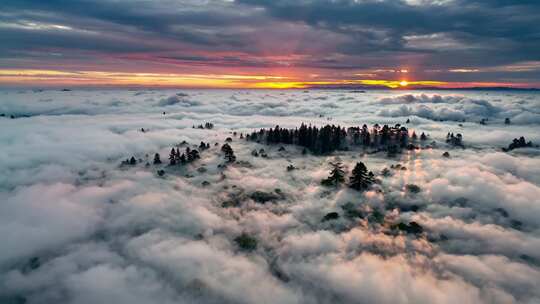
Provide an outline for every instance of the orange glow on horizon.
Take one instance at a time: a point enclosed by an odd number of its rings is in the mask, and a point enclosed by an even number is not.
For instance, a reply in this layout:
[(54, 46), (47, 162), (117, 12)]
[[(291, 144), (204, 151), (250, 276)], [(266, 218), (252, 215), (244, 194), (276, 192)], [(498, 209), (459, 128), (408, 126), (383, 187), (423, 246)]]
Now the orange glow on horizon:
[(465, 83), (428, 80), (419, 80), (415, 81), (403, 80), (365, 79), (326, 79), (317, 74), (317, 81), (305, 81), (314, 77), (299, 75), (290, 70), (274, 70), (274, 75), (221, 74), (187, 74), (165, 73), (140, 73), (93, 71), (79, 71), (41, 70), (23, 69), (19, 70), (11, 69), (0, 70), (0, 85), (60, 86), (131, 86), (164, 87), (207, 88), (248, 88), (267, 89), (305, 89), (313, 87), (366, 86), (394, 88), (415, 88), (430, 87), (453, 88), (504, 86), (525, 87), (526, 84), (474, 82)]

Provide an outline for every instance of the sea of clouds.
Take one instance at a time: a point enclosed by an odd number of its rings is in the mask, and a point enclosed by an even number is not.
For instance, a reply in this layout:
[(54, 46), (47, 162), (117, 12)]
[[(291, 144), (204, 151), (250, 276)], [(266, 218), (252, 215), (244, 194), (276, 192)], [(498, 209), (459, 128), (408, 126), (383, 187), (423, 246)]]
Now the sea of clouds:
[[(540, 150), (536, 147), (501, 152), (516, 137), (522, 136), (536, 144), (540, 143), (540, 94), (521, 92), (443, 92), (369, 91), (365, 93), (341, 91), (125, 90), (1, 90), (0, 99), (0, 190), (0, 303), (424, 303), (540, 303)], [(329, 123), (344, 126), (400, 123), (419, 133), (426, 132), (435, 143), (434, 149), (407, 151), (395, 158), (355, 150), (324, 156), (303, 155), (298, 147), (288, 146), (284, 150), (238, 139), (231, 132), (249, 132), (265, 126), (298, 127), (301, 122), (322, 125)], [(328, 189), (319, 184), (328, 174), (328, 162), (340, 159), (350, 172), (356, 161), (363, 161), (382, 182), (372, 190), (362, 193), (346, 188)], [(202, 141), (211, 142), (211, 149), (201, 152), (201, 159), (183, 167), (166, 167), (169, 148), (183, 141), (194, 145)], [(383, 210), (384, 223), (344, 216), (344, 206), (351, 205), (359, 210)], [(389, 224), (415, 221), (425, 229), (422, 235), (389, 232)], [(222, 168), (223, 156), (219, 149), (226, 137), (233, 137), (232, 145), (239, 163)], [(251, 252), (240, 249), (234, 239), (245, 232), (258, 240), (257, 249)], [(272, 193), (279, 189), (279, 199), (261, 205), (248, 196), (256, 191)], [(462, 133), (466, 149), (448, 147), (444, 141), (447, 132)], [(145, 167), (144, 163), (158, 151), (165, 165)], [(394, 170), (387, 178), (378, 173), (393, 164), (403, 165), (407, 170)], [(135, 166), (119, 167), (121, 161), (132, 156), (144, 160)], [(232, 197), (239, 198), (239, 206), (224, 208), (221, 204)], [(252, 157), (251, 150), (265, 148), (269, 158)], [(339, 220), (321, 221), (328, 212), (339, 212)], [(205, 122), (214, 123), (214, 130), (191, 128)], [(420, 186), (420, 193), (407, 192), (408, 183)], [(162, 178), (156, 174), (158, 168), (167, 171)], [(285, 170), (292, 163), (298, 170)], [(449, 150), (450, 158), (440, 156)]]

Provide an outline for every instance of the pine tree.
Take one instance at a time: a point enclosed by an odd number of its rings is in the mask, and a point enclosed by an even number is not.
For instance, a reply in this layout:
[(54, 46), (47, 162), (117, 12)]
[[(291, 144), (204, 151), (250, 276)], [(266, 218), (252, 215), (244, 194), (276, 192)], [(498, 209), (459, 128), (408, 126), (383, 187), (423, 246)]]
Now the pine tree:
[(136, 165), (137, 162), (135, 158), (134, 159), (133, 155), (129, 161), (129, 164), (132, 165)]
[(180, 162), (180, 152), (178, 146), (176, 149), (175, 159), (177, 164)]
[(389, 132), (390, 131), (388, 125), (384, 125), (382, 128), (381, 133), (381, 137), (380, 141), (383, 146), (387, 144), (390, 137)]
[(321, 182), (324, 186), (336, 186), (344, 182), (344, 177), (345, 173), (341, 162), (334, 162), (336, 163), (331, 162), (330, 164), (332, 168), (331, 172), (329, 177), (325, 179)]
[(401, 127), (399, 132), (400, 140), (400, 145), (402, 148), (406, 146), (408, 142), (408, 132), (407, 128), (403, 127)]
[(200, 159), (200, 155), (198, 150), (194, 149), (192, 150), (191, 150), (187, 157), (188, 158), (188, 162), (191, 162), (197, 159)]
[(274, 133), (273, 129), (270, 128), (267, 133), (267, 137), (266, 140), (268, 144), (272, 144), (274, 141)]
[(298, 143), (300, 146), (307, 147), (307, 128), (305, 124), (303, 123), (302, 123), (298, 131)]
[(355, 166), (350, 177), (349, 182), (349, 187), (359, 191), (363, 191), (369, 188), (370, 185), (374, 183), (373, 177), (373, 173), (370, 171), (369, 173), (363, 162), (358, 162)]
[(176, 150), (173, 148), (172, 147), (169, 157), (169, 161), (171, 166), (176, 165)]
[(226, 161), (229, 163), (231, 163), (235, 161), (236, 159), (236, 157), (232, 148), (229, 144), (228, 145), (227, 143), (222, 146), (221, 151), (224, 152)]
[(156, 153), (154, 157), (153, 163), (154, 165), (163, 163), (161, 162), (159, 153)]
[(362, 127), (361, 131), (362, 145), (367, 146), (369, 146), (370, 142), (371, 141), (370, 136), (367, 125), (365, 123)]
[(318, 140), (318, 146), (316, 143), (315, 147), (320, 146), (317, 148), (319, 148), (318, 152), (322, 154), (327, 154), (325, 153), (331, 152), (332, 148), (331, 135), (332, 131), (331, 130), (331, 126), (327, 125), (323, 127), (322, 127), (319, 133), (318, 132), (318, 137), (315, 137), (315, 144)]

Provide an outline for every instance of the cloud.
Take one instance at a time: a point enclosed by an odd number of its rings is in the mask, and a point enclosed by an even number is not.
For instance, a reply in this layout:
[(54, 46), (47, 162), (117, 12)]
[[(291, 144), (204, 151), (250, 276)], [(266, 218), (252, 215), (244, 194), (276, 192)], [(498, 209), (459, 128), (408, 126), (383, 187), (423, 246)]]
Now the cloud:
[(160, 100), (157, 104), (157, 106), (162, 106), (160, 107), (167, 106), (177, 105), (186, 106), (192, 106), (201, 104), (196, 101), (192, 101), (188, 99), (184, 96), (173, 95), (165, 99)]
[(521, 124), (537, 124), (538, 116), (533, 107), (524, 107), (518, 103), (512, 104), (506, 104), (499, 101), (490, 101), (482, 99), (473, 99), (458, 95), (451, 95), (443, 96), (436, 94), (430, 95), (422, 94), (418, 95), (406, 94), (392, 97), (386, 97), (374, 102), (389, 105), (380, 111), (378, 115), (394, 117), (405, 116), (416, 116), (433, 120), (466, 121), (478, 122), (483, 119), (494, 120), (498, 124), (506, 118), (510, 118), (514, 123)]
[(73, 185), (65, 184), (58, 184), (47, 186), (38, 184), (19, 191), (10, 196), (4, 196), (4, 202), (1, 207), (2, 211), (1, 237), (1, 241), (9, 245), (0, 257), (0, 265), (24, 255), (36, 253), (41, 250), (58, 247), (66, 242), (75, 240), (91, 233), (99, 223), (101, 219), (99, 210), (78, 202), (90, 199), (89, 204), (98, 204), (100, 193), (88, 188), (79, 192)]
[[(13, 1), (2, 1), (0, 8), (3, 12), (0, 33), (6, 40), (0, 47), (3, 68), (35, 69), (62, 68), (69, 71), (99, 71), (104, 70), (157, 72), (172, 73), (180, 69), (215, 74), (230, 74), (240, 67), (253, 68), (265, 71), (265, 67), (296, 67), (307, 75), (316, 70), (317, 74), (327, 78), (344, 78), (342, 70), (373, 74), (374, 70), (397, 69), (406, 61), (418, 79), (433, 79), (441, 81), (519, 83), (534, 85), (538, 82), (538, 68), (533, 66), (532, 70), (497, 72), (495, 68), (538, 61), (538, 29), (533, 25), (539, 14), (538, 3), (531, 1), (360, 1), (339, 1), (319, 0), (290, 3), (285, 1), (249, 0), (233, 1), (213, 0), (203, 4), (193, 0), (141, 2), (136, 5), (128, 1), (99, 0), (91, 2), (82, 0), (72, 1), (68, 4), (62, 1), (49, 1), (45, 4), (36, 0)], [(448, 70), (478, 70), (470, 75), (456, 75)], [(279, 41), (294, 41), (291, 45)]]
[[(537, 147), (505, 154), (499, 149), (520, 134), (535, 142), (540, 139), (533, 131), (538, 125), (533, 121), (523, 124), (515, 117), (535, 111), (536, 93), (505, 94), (476, 92), (398, 95), (391, 91), (356, 93), (340, 91), (239, 91), (187, 90), (181, 94), (174, 90), (86, 90), (36, 92), (11, 90), (0, 92), (0, 112), (17, 118), (0, 117), (0, 141), (6, 144), (0, 150), (0, 239), (4, 245), (0, 257), (0, 302), (53, 303), (90, 303), (112, 301), (120, 303), (357, 303), (536, 303), (540, 297), (534, 286), (539, 277), (540, 237), (538, 233), (540, 168)], [(266, 126), (296, 127), (302, 122), (315, 125), (332, 124), (347, 126), (400, 123), (417, 132), (426, 132), (435, 143), (432, 148), (405, 152), (391, 159), (384, 153), (367, 154), (360, 148), (325, 156), (302, 155), (300, 147), (286, 145), (284, 152), (273, 146), (241, 140), (231, 132), (246, 133)], [(349, 174), (355, 162), (362, 161), (382, 182), (372, 190), (362, 193), (346, 188), (328, 189), (319, 183), (328, 173), (328, 162), (340, 158)], [(201, 152), (201, 159), (187, 166), (145, 165), (157, 151), (165, 163), (171, 147), (185, 140), (190, 148), (207, 141), (211, 148)], [(408, 124), (405, 117), (380, 116), (403, 106), (424, 108), (431, 117), (413, 116)], [(488, 125), (480, 126), (477, 122), (437, 121), (445, 107), (469, 119), (489, 116)], [(239, 163), (225, 166), (220, 146), (228, 136)], [(463, 133), (466, 149), (448, 146), (444, 139), (448, 131)], [(423, 234), (415, 235), (397, 231), (394, 225), (413, 221), (423, 226)], [(257, 247), (245, 252), (235, 240), (242, 232), (256, 239)], [(382, 169), (398, 163), (407, 168), (385, 177), (378, 174)], [(252, 199), (256, 191), (277, 196), (264, 204)], [(142, 161), (133, 166), (119, 166), (121, 161), (132, 156)], [(269, 158), (252, 157), (251, 150), (265, 149)], [(413, 183), (422, 189), (419, 193), (406, 192), (405, 186)], [(191, 127), (206, 122), (215, 124), (212, 130)], [(338, 220), (322, 221), (329, 212), (337, 212)], [(512, 118), (512, 124), (504, 125), (504, 116)], [(290, 163), (298, 169), (287, 172)], [(449, 150), (450, 158), (440, 156)], [(166, 171), (161, 178), (157, 169)]]

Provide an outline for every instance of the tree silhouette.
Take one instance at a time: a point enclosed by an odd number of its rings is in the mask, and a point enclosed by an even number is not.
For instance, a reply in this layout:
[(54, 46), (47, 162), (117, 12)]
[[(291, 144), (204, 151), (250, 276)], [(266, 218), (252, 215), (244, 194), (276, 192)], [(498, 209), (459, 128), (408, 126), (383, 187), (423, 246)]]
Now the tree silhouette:
[[(371, 128), (366, 125), (344, 128), (338, 125), (331, 125), (329, 124), (319, 127), (302, 123), (300, 127), (292, 129), (282, 128), (277, 125), (271, 128), (258, 130), (246, 135), (244, 138), (249, 141), (253, 141), (258, 143), (275, 144), (288, 144), (302, 146), (302, 154), (309, 152), (315, 155), (328, 154), (341, 150), (348, 150), (353, 146), (361, 146), (365, 149), (370, 148), (374, 152), (387, 151), (389, 156), (394, 156), (399, 153), (404, 149), (418, 149), (415, 145), (419, 141), (424, 142), (429, 139), (428, 134), (421, 132), (411, 131), (409, 135), (409, 129), (399, 123), (393, 126), (376, 124)], [(463, 147), (461, 134), (448, 139), (450, 144)], [(230, 142), (231, 138), (227, 138), (226, 142)]]
[(358, 162), (355, 166), (350, 177), (349, 187), (359, 191), (363, 191), (367, 189), (374, 183), (372, 171), (368, 172), (367, 168), (363, 162)]
[(198, 150), (194, 149), (192, 150), (190, 150), (188, 154), (187, 152), (187, 161), (190, 162), (194, 161), (195, 160), (200, 158), (200, 154), (199, 154)]
[(187, 161), (186, 157), (184, 153), (183, 152), (179, 158), (179, 160), (181, 164), (185, 164)]
[(176, 150), (173, 148), (172, 147), (169, 157), (169, 163), (171, 166), (176, 165), (177, 161), (176, 163), (177, 156), (176, 155)]
[(156, 153), (154, 157), (153, 163), (154, 165), (163, 163), (161, 162), (159, 153)]
[(177, 164), (180, 162), (180, 154), (181, 156), (179, 148), (177, 146), (175, 156), (175, 160)]
[(503, 148), (503, 152), (504, 150), (505, 152), (513, 150), (517, 148), (530, 147), (534, 146), (533, 145), (531, 141), (529, 141), (527, 142), (525, 138), (522, 135), (519, 139), (515, 138), (513, 140), (511, 144), (509, 144), (508, 148)]
[(221, 148), (221, 151), (224, 152), (226, 161), (229, 163), (231, 163), (235, 161), (236, 159), (236, 157), (232, 148), (229, 144), (225, 143)]
[(343, 169), (343, 166), (341, 162), (331, 162), (330, 165), (332, 168), (331, 173), (330, 171), (330, 176), (322, 181), (322, 185), (327, 186), (336, 186), (344, 182), (344, 177), (345, 173)]

